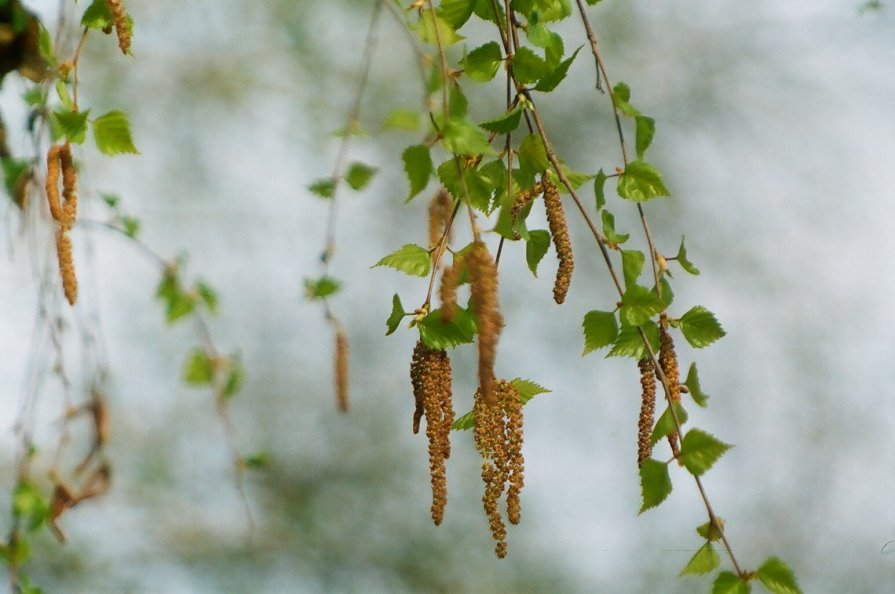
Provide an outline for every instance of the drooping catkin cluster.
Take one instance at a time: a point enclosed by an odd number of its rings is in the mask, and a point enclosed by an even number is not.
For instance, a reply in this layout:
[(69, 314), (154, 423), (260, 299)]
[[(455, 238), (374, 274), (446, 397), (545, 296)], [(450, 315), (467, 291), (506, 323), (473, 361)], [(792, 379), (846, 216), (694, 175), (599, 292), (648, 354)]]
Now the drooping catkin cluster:
[(349, 407), (348, 384), (348, 346), (347, 337), (341, 328), (336, 331), (335, 342), (335, 360), (334, 364), (336, 399), (337, 405), (339, 410), (344, 413), (348, 412)]
[(462, 265), (462, 260), (455, 256), (453, 264), (445, 269), (442, 274), (439, 295), (441, 303), (441, 320), (446, 323), (451, 323), (456, 315), (457, 291)]
[(511, 209), (511, 220), (515, 221), (522, 210), (537, 196), (543, 192), (543, 185), (539, 182), (530, 188), (520, 191), (517, 195)]
[(550, 232), (553, 239), (559, 262), (554, 288), (554, 299), (557, 304), (562, 304), (568, 292), (574, 266), (574, 259), (566, 220), (559, 191), (553, 183), (545, 180), (543, 184), (544, 188), (544, 199), (546, 207), (546, 215), (548, 220)]
[[(47, 173), (45, 187), (51, 216), (58, 224), (56, 235), (56, 248), (63, 288), (67, 300), (72, 306), (77, 300), (77, 280), (74, 266), (72, 244), (67, 232), (73, 227), (77, 217), (77, 174), (73, 161), (70, 145), (68, 142), (50, 147), (47, 156)], [(60, 173), (62, 177), (62, 191), (61, 200), (58, 184)]]
[(656, 386), (655, 369), (651, 358), (647, 357), (639, 361), (638, 366), (640, 370), (641, 394), (642, 398), (640, 414), (638, 424), (638, 467), (650, 457), (652, 448), (651, 443), (651, 435), (654, 421), (655, 409)]
[(447, 500), (445, 461), (450, 455), (450, 441), (449, 437), (454, 418), (452, 402), (452, 373), (450, 360), (446, 352), (442, 350), (431, 349), (420, 339), (414, 349), (410, 373), (416, 407), (413, 419), (413, 432), (417, 434), (421, 417), (425, 414), (426, 420), (426, 433), (429, 443), (429, 451), (430, 472), (433, 498), (431, 512), (435, 525), (441, 525)]
[(132, 32), (130, 19), (125, 9), (123, 0), (106, 0), (108, 6), (111, 12), (113, 22), (118, 40), (119, 47), (124, 54), (128, 54), (130, 50)]
[(484, 398), (492, 406), (496, 402), (491, 392), (491, 386), (494, 376), (494, 364), (496, 356), (496, 346), (503, 323), (498, 300), (498, 279), (496, 265), (485, 244), (478, 239), (473, 245), (466, 258), (473, 302), (475, 311), (478, 336), (478, 366), (479, 384)]
[[(664, 314), (660, 317), (660, 341), (659, 364), (666, 379), (668, 389), (670, 390), (669, 397), (673, 404), (681, 401), (680, 378), (679, 367), (675, 350), (673, 338), (667, 330), (667, 320)], [(678, 435), (676, 431), (669, 435), (669, 443), (674, 454), (677, 455), (678, 451)]]
[(492, 390), (495, 402), (489, 404), (481, 388), (476, 393), (474, 399), (475, 425), (475, 443), (483, 458), (482, 467), (482, 477), (485, 487), (483, 505), (496, 545), (495, 552), (500, 559), (506, 556), (506, 528), (499, 510), (499, 499), (506, 488), (507, 515), (510, 522), (517, 525), (521, 514), (519, 495), (524, 483), (524, 459), (522, 454), (523, 428), (521, 402), (518, 392), (510, 381), (494, 380)]
[(442, 187), (433, 197), (429, 204), (428, 211), (428, 234), (429, 242), (428, 246), (433, 255), (434, 260), (438, 254), (438, 249), (445, 234), (445, 245), (449, 244), (452, 238), (451, 229), (447, 227), (451, 216), (453, 204), (450, 194)]

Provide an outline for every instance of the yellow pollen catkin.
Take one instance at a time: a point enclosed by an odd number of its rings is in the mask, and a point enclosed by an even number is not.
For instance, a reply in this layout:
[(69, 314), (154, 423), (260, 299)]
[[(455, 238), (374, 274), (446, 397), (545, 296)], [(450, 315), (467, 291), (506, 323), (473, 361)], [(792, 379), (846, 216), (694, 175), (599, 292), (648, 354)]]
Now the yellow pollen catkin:
[(60, 197), (58, 183), (61, 168), (59, 156), (62, 145), (55, 145), (50, 147), (47, 154), (47, 172), (45, 186), (50, 212), (53, 219), (59, 222), (63, 222), (63, 213), (60, 201)]
[(539, 182), (530, 188), (519, 192), (511, 208), (511, 220), (514, 222), (523, 209), (537, 196), (543, 192), (543, 185)]
[(130, 50), (132, 32), (130, 20), (125, 9), (124, 4), (122, 0), (106, 0), (108, 6), (112, 14), (112, 18), (118, 40), (119, 47), (124, 54), (128, 54)]
[(654, 420), (656, 391), (655, 370), (652, 358), (643, 358), (638, 364), (641, 376), (641, 409), (638, 424), (638, 467), (650, 457), (652, 448), (651, 441), (651, 436)]
[(348, 348), (347, 337), (340, 328), (336, 333), (335, 344), (335, 356), (334, 369), (335, 377), (336, 401), (338, 409), (344, 413), (348, 412), (349, 407), (348, 386)]
[(472, 301), (474, 303), (478, 336), (478, 368), (479, 382), (484, 398), (491, 406), (497, 402), (491, 392), (491, 386), (494, 376), (494, 366), (496, 355), (496, 346), (503, 323), (499, 309), (497, 268), (484, 243), (476, 240), (466, 258), (471, 288)]
[(453, 264), (444, 270), (442, 274), (439, 294), (441, 303), (441, 318), (444, 323), (451, 323), (456, 315), (457, 295), (457, 287), (459, 280), (462, 262), (459, 258), (455, 257)]
[[(660, 319), (660, 341), (659, 364), (666, 379), (667, 385), (669, 392), (668, 396), (672, 404), (681, 402), (680, 380), (679, 369), (673, 338), (667, 330), (667, 320), (664, 312)], [(669, 444), (676, 457), (678, 453), (678, 436), (677, 432), (673, 432), (668, 436)]]
[(70, 144), (65, 143), (59, 152), (59, 161), (61, 166), (63, 183), (63, 189), (62, 196), (64, 201), (62, 205), (62, 218), (59, 222), (67, 229), (71, 229), (76, 221), (77, 213), (77, 173), (74, 164)]
[(546, 207), (546, 215), (548, 220), (550, 232), (553, 239), (559, 262), (554, 288), (554, 299), (557, 304), (562, 304), (568, 292), (574, 267), (574, 259), (568, 229), (559, 191), (555, 185), (544, 181), (544, 199)]
[(64, 227), (60, 227), (57, 231), (56, 236), (56, 240), (57, 254), (64, 293), (66, 298), (70, 305), (74, 305), (77, 298), (77, 280), (74, 267), (72, 245), (70, 240)]
[(451, 196), (446, 190), (442, 188), (435, 194), (430, 202), (428, 209), (428, 226), (429, 248), (432, 252), (434, 260), (438, 254), (438, 249), (441, 244), (442, 238), (447, 234), (445, 238), (445, 245), (449, 244), (452, 238), (451, 230), (447, 228), (453, 206)]

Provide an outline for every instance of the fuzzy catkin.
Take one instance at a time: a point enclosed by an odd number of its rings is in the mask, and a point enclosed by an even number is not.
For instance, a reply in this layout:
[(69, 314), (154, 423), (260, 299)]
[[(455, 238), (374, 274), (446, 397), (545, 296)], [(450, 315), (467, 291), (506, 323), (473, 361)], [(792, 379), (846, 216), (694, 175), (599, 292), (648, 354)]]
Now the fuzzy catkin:
[(429, 443), (429, 454), (432, 495), (431, 515), (436, 526), (441, 524), (447, 501), (447, 493), (445, 460), (450, 457), (450, 431), (455, 418), (452, 402), (452, 372), (450, 359), (444, 350), (431, 349), (420, 339), (414, 349), (410, 372), (416, 406), (414, 417), (414, 434), (418, 431), (421, 415), (421, 406), (426, 418), (426, 433)]
[[(667, 330), (665, 314), (660, 317), (660, 341), (659, 364), (666, 379), (667, 387), (669, 391), (668, 395), (672, 405), (681, 401), (679, 367), (676, 355), (673, 338)], [(675, 456), (677, 456), (679, 452), (678, 442), (679, 438), (677, 431), (671, 433), (668, 437), (669, 444)]]
[(343, 330), (337, 330), (335, 340), (334, 375), (336, 394), (336, 402), (339, 410), (344, 413), (348, 412), (349, 406), (348, 383), (348, 347), (347, 338)]
[(442, 239), (446, 234), (445, 241), (445, 245), (449, 244), (452, 238), (451, 230), (447, 226), (450, 219), (453, 204), (451, 196), (445, 189), (441, 188), (433, 197), (428, 208), (428, 227), (429, 249), (433, 250), (433, 260), (438, 254), (438, 249), (441, 244)]
[(456, 314), (457, 298), (457, 290), (460, 274), (462, 261), (457, 257), (455, 257), (453, 264), (444, 270), (442, 274), (439, 295), (441, 303), (441, 318), (444, 323), (452, 323)]
[(656, 385), (654, 364), (651, 358), (647, 357), (638, 362), (641, 378), (641, 409), (638, 424), (638, 467), (651, 456), (652, 447), (651, 442), (651, 437), (654, 420), (655, 410)]
[(491, 386), (494, 376), (494, 364), (496, 356), (496, 347), (503, 322), (499, 309), (497, 268), (485, 244), (479, 240), (474, 243), (466, 258), (473, 302), (475, 310), (478, 335), (478, 368), (479, 382), (484, 398), (491, 406), (497, 402), (491, 392)]
[(574, 267), (574, 259), (566, 220), (559, 191), (555, 185), (549, 182), (544, 182), (544, 199), (546, 207), (546, 215), (548, 220), (550, 232), (553, 239), (559, 263), (554, 286), (554, 299), (557, 304), (562, 304), (566, 297), (570, 284)]
[(56, 239), (57, 255), (62, 283), (65, 296), (70, 305), (74, 305), (77, 298), (77, 280), (74, 267), (72, 244), (65, 228), (61, 227), (57, 230)]
[(63, 186), (62, 199), (63, 197), (62, 212), (62, 218), (59, 222), (67, 229), (71, 229), (74, 225), (77, 215), (77, 173), (73, 161), (70, 143), (65, 143), (59, 152), (59, 160), (62, 172)]
[(518, 216), (525, 207), (537, 196), (543, 192), (543, 185), (539, 182), (530, 188), (519, 192), (511, 208), (511, 219), (514, 223)]
[(128, 54), (130, 50), (132, 32), (130, 20), (124, 6), (123, 0), (105, 0), (112, 14), (112, 18), (118, 40), (119, 47), (124, 54)]
[(62, 145), (52, 145), (48, 151), (47, 156), (47, 173), (45, 182), (45, 186), (50, 212), (53, 219), (59, 222), (63, 222), (63, 213), (61, 205), (58, 184), (61, 168), (59, 156)]

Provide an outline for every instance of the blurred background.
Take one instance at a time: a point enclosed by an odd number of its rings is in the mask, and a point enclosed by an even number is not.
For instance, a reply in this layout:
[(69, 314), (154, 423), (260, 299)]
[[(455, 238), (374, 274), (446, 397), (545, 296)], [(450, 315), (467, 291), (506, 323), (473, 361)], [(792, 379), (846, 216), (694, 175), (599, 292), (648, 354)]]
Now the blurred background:
[[(673, 469), (674, 491), (663, 506), (640, 515), (635, 432), (639, 406), (638, 373), (633, 361), (582, 355), (582, 314), (615, 302), (599, 254), (570, 211), (577, 264), (570, 295), (562, 308), (552, 303), (553, 250), (533, 278), (519, 246), (509, 245), (501, 263), (501, 301), (507, 325), (498, 350), (497, 375), (529, 378), (553, 390), (525, 407), (526, 484), (521, 525), (508, 529), (509, 557), (497, 561), (481, 502), (479, 464), (470, 433), (455, 434), (448, 469), (449, 502), (443, 526), (432, 526), (426, 439), (410, 433), (412, 402), (408, 372), (415, 331), (384, 337), (394, 292), (409, 306), (423, 301), (426, 283), (371, 264), (406, 242), (426, 243), (424, 199), (403, 207), (407, 187), (398, 156), (420, 134), (382, 130), (392, 108), (418, 108), (422, 92), (413, 58), (398, 22), (384, 13), (360, 122), (367, 135), (353, 141), (350, 158), (381, 168), (367, 192), (341, 192), (334, 274), (346, 283), (332, 303), (350, 335), (351, 413), (337, 413), (331, 380), (332, 335), (319, 304), (304, 301), (302, 279), (319, 275), (327, 204), (309, 194), (307, 184), (331, 173), (347, 111), (355, 92), (372, 1), (128, 1), (135, 24), (133, 59), (120, 56), (113, 39), (91, 34), (81, 68), (81, 101), (99, 113), (120, 108), (129, 114), (140, 156), (102, 157), (89, 142), (75, 152), (81, 163), (82, 219), (107, 220), (101, 193), (118, 194), (122, 210), (141, 221), (140, 239), (168, 259), (188, 252), (185, 279), (203, 278), (219, 291), (219, 314), (210, 321), (216, 344), (225, 352), (239, 351), (247, 371), (244, 388), (230, 405), (239, 449), (269, 452), (270, 468), (247, 474), (245, 488), (258, 527), (251, 539), (211, 392), (182, 383), (183, 360), (198, 339), (190, 323), (168, 327), (155, 292), (162, 273), (157, 264), (123, 236), (85, 224), (73, 232), (84, 306), (62, 311), (73, 394), (82, 399), (90, 385), (77, 333), (95, 309), (110, 369), (112, 492), (62, 516), (68, 544), (60, 547), (45, 530), (36, 540), (26, 570), (45, 592), (689, 592), (710, 590), (709, 579), (676, 576), (702, 542), (692, 529), (707, 520), (692, 479)], [(675, 275), (676, 315), (699, 303), (714, 311), (729, 335), (702, 353), (678, 341), (682, 367), (696, 359), (710, 408), (690, 407), (691, 423), (736, 446), (704, 477), (707, 490), (741, 562), (752, 569), (773, 553), (791, 564), (805, 592), (887, 592), (895, 574), (895, 457), (895, 332), (892, 321), (895, 196), (895, 5), (865, 11), (858, 0), (725, 3), (679, 0), (672, 2), (603, 2), (589, 10), (612, 78), (630, 84), (633, 104), (658, 122), (650, 159), (663, 172), (674, 197), (650, 202), (647, 209), (661, 251), (674, 254), (682, 234), (701, 276)], [(24, 217), (7, 201), (0, 208), (3, 261), (0, 265), (0, 386), (0, 509), (7, 509), (15, 478), (15, 415), (34, 374), (42, 375), (37, 441), (51, 451), (58, 433), (61, 391), (36, 308), (39, 270), (55, 266), (37, 210)], [(592, 61), (582, 52), (559, 91), (539, 105), (559, 153), (576, 169), (591, 172), (619, 164), (608, 98), (595, 93)], [(0, 101), (13, 153), (28, 156), (20, 77), (7, 76)], [(453, 354), (457, 412), (468, 410), (475, 385), (474, 349)], [(479, 89), (469, 92), (473, 118), (491, 118), (501, 107)], [(633, 210), (615, 202), (618, 229), (638, 236)], [(59, 2), (28, 2), (54, 32)], [(561, 26), (568, 52), (585, 40), (574, 17)], [(88, 447), (76, 432), (71, 449)], [(485, 35), (473, 27), (469, 47)]]

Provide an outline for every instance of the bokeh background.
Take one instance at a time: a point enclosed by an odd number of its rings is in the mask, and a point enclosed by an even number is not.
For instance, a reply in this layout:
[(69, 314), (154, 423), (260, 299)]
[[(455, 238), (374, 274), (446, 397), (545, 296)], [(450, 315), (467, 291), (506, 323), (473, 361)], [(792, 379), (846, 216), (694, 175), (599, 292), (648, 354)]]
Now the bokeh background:
[[(533, 279), (517, 246), (509, 246), (501, 263), (501, 299), (507, 326), (499, 348), (497, 374), (530, 378), (553, 390), (526, 406), (523, 524), (509, 529), (509, 559), (497, 561), (480, 501), (478, 462), (470, 434), (457, 434), (448, 468), (449, 504), (443, 526), (432, 527), (425, 438), (409, 434), (412, 406), (408, 370), (415, 332), (383, 333), (395, 291), (409, 304), (422, 300), (426, 284), (371, 264), (405, 242), (425, 243), (424, 200), (403, 207), (406, 187), (398, 156), (419, 135), (382, 130), (383, 117), (396, 107), (417, 108), (422, 90), (400, 25), (384, 14), (360, 124), (369, 135), (354, 140), (350, 157), (381, 168), (368, 191), (339, 195), (338, 252), (331, 272), (346, 282), (333, 306), (348, 328), (351, 350), (351, 413), (337, 414), (331, 381), (332, 336), (318, 304), (303, 300), (302, 277), (319, 275), (326, 205), (305, 190), (312, 180), (329, 175), (357, 81), (372, 1), (159, 0), (127, 3), (136, 23), (133, 59), (121, 57), (111, 38), (91, 36), (82, 65), (82, 104), (128, 112), (141, 155), (105, 159), (87, 144), (80, 150), (83, 219), (107, 220), (100, 193), (118, 194), (123, 210), (141, 221), (140, 239), (166, 257), (188, 252), (187, 278), (203, 277), (220, 292), (220, 310), (210, 327), (221, 350), (240, 352), (247, 369), (246, 385), (231, 407), (240, 449), (270, 452), (270, 468), (245, 477), (257, 528), (251, 543), (211, 393), (182, 384), (182, 361), (197, 339), (190, 323), (167, 328), (156, 292), (158, 264), (122, 236), (85, 224), (73, 231), (84, 302), (81, 312), (60, 308), (67, 329), (65, 351), (75, 396), (83, 397), (89, 378), (77, 334), (97, 313), (109, 365), (114, 489), (62, 516), (69, 544), (59, 547), (46, 532), (37, 538), (27, 570), (46, 592), (688, 592), (709, 590), (708, 579), (676, 576), (701, 542), (692, 529), (706, 520), (694, 484), (680, 471), (668, 502), (640, 516), (635, 431), (639, 402), (637, 370), (631, 361), (582, 356), (581, 317), (614, 301), (601, 262), (582, 225), (572, 223), (577, 269), (566, 305), (552, 303), (553, 252)], [(718, 2), (679, 0), (672, 2), (602, 2), (590, 11), (610, 73), (632, 87), (634, 104), (658, 121), (651, 157), (675, 195), (647, 205), (660, 249), (673, 254), (682, 234), (701, 276), (675, 275), (677, 314), (698, 303), (715, 311), (729, 335), (703, 353), (679, 346), (683, 366), (696, 359), (711, 407), (691, 410), (691, 422), (735, 446), (704, 479), (741, 562), (753, 568), (772, 553), (791, 564), (806, 592), (888, 592), (895, 578), (895, 407), (892, 396), (895, 188), (895, 5), (864, 12), (857, 0)], [(38, 436), (50, 451), (58, 434), (61, 392), (37, 307), (40, 271), (54, 267), (40, 210), (21, 215), (8, 201), (1, 206), (0, 346), (0, 508), (7, 509), (14, 478), (15, 418), (33, 376), (43, 376)], [(592, 63), (583, 51), (557, 95), (540, 103), (559, 152), (577, 169), (612, 168), (619, 161), (608, 100), (594, 91)], [(4, 81), (1, 104), (15, 154), (29, 154), (20, 99), (25, 84), (12, 75)], [(473, 350), (454, 355), (457, 409), (468, 409), (475, 379)], [(497, 112), (500, 100), (472, 91), (473, 114), (483, 120)], [(572, 18), (561, 27), (568, 49), (584, 42), (580, 25)], [(60, 2), (28, 2), (53, 28)], [(634, 215), (617, 203), (618, 228), (636, 232)]]

